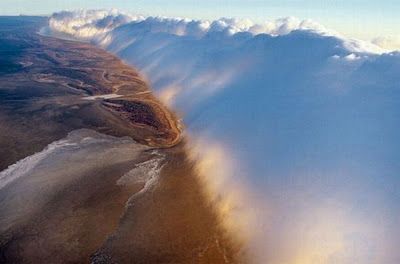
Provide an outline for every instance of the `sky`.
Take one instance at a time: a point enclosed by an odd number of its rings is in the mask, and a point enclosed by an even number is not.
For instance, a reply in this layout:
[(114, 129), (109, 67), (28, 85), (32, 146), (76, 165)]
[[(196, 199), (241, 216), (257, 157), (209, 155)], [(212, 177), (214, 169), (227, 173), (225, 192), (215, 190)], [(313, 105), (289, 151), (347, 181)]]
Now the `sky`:
[(0, 15), (37, 14), (50, 14), (57, 11), (78, 9), (82, 8), (89, 9), (108, 9), (115, 8), (119, 10), (139, 14), (157, 16), (155, 15), (185, 17), (197, 19), (216, 19), (223, 17), (249, 18), (256, 22), (275, 19), (281, 17), (294, 16), (301, 19), (312, 19), (347, 36), (368, 40), (381, 36), (400, 36), (400, 18), (398, 14), (400, 10), (400, 0), (328, 0), (324, 1), (310, 0), (229, 0), (204, 0), (200, 1), (186, 0), (155, 0), (151, 1), (141, 0), (84, 0), (0, 0)]

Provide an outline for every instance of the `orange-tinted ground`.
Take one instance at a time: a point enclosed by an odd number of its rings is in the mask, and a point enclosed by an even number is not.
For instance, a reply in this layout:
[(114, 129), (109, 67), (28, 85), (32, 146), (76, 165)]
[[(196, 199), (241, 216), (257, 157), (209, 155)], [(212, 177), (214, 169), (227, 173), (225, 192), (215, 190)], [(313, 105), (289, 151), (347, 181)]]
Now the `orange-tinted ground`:
[[(125, 65), (117, 58), (91, 45), (39, 36), (33, 33), (36, 28), (31, 24), (42, 25), (46, 20), (30, 20), (26, 18), (17, 18), (17, 22), (0, 31), (1, 46), (18, 47), (16, 53), (7, 57), (12, 67), (0, 72), (0, 170), (25, 157), (40, 151), (48, 144), (66, 137), (69, 132), (82, 128), (87, 128), (101, 133), (119, 137), (128, 136), (145, 145), (137, 145), (139, 152), (131, 153), (129, 149), (114, 158), (95, 153), (90, 155), (94, 163), (81, 164), (72, 157), (63, 159), (57, 170), (50, 169), (20, 178), (0, 190), (0, 263), (221, 263), (242, 263), (241, 246), (230, 238), (221, 226), (212, 204), (208, 203), (192, 163), (188, 161), (184, 145), (180, 140), (180, 126), (175, 116), (150, 93), (148, 85), (138, 75), (136, 71)], [(145, 184), (121, 185), (115, 184), (124, 174), (142, 162), (152, 159), (152, 150), (155, 146), (165, 157), (158, 181), (150, 190), (132, 198)], [(111, 99), (85, 100), (84, 96), (116, 93), (123, 96)], [(97, 162), (92, 155), (99, 156)], [(21, 210), (26, 207), (29, 213)]]

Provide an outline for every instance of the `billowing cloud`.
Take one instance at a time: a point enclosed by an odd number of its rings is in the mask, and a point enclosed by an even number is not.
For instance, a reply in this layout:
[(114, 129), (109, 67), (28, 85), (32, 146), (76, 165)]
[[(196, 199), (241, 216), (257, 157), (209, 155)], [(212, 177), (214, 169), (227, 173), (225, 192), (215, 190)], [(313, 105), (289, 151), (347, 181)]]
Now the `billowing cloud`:
[(77, 37), (84, 38), (89, 38), (102, 33), (107, 32), (123, 24), (129, 23), (129, 22), (142, 19), (142, 17), (129, 15), (122, 13), (120, 13), (116, 10), (107, 11), (103, 10), (79, 10), (75, 11), (64, 11), (53, 14), (49, 21), (49, 27), (63, 33)]
[(73, 35), (77, 37), (90, 37), (110, 31), (119, 26), (131, 22), (136, 23), (143, 22), (142, 26), (153, 32), (162, 32), (179, 35), (202, 36), (208, 32), (225, 32), (230, 35), (241, 32), (248, 32), (254, 34), (269, 34), (274, 36), (288, 34), (294, 30), (309, 30), (318, 32), (323, 34), (336, 35), (338, 34), (332, 30), (330, 30), (311, 20), (302, 20), (292, 17), (281, 18), (274, 21), (267, 21), (258, 25), (249, 19), (223, 18), (214, 21), (198, 20), (193, 20), (185, 18), (151, 17), (121, 13), (115, 10), (108, 11), (104, 10), (79, 10), (75, 11), (64, 11), (52, 14), (49, 23), (50, 28)]
[(226, 226), (241, 234), (251, 247), (250, 251), (257, 263), (286, 263), (290, 264), (317, 263), (331, 264), (335, 263), (400, 264), (400, 254), (395, 248), (400, 244), (398, 199), (400, 187), (398, 160), (400, 156), (400, 117), (398, 103), (400, 96), (400, 56), (398, 52), (389, 52), (371, 43), (345, 37), (314, 22), (289, 17), (257, 25), (250, 20), (224, 19), (213, 21), (200, 21), (188, 19), (123, 15), (126, 22), (121, 23), (119, 12), (89, 11), (54, 13), (49, 26), (54, 32), (64, 33), (81, 40), (88, 40), (112, 52), (140, 70), (150, 83), (154, 92), (182, 114), (191, 142), (191, 154), (198, 162), (200, 176), (204, 181), (211, 199), (217, 204)]
[(79, 37), (90, 37), (110, 31), (119, 26), (131, 22), (137, 23), (143, 22), (142, 26), (153, 32), (164, 32), (179, 35), (202, 36), (208, 32), (225, 32), (230, 35), (241, 32), (249, 32), (253, 34), (261, 34), (282, 35), (287, 34), (294, 30), (311, 30), (323, 33), (336, 34), (334, 31), (329, 30), (315, 22), (308, 20), (300, 20), (293, 17), (281, 18), (274, 21), (270, 21), (260, 24), (255, 24), (249, 19), (222, 18), (218, 20), (212, 21), (193, 20), (185, 18), (151, 17), (138, 16), (119, 12), (115, 10), (108, 11), (104, 10), (78, 10), (76, 11), (63, 11), (52, 15), (49, 22), (49, 26), (57, 31), (64, 32)]

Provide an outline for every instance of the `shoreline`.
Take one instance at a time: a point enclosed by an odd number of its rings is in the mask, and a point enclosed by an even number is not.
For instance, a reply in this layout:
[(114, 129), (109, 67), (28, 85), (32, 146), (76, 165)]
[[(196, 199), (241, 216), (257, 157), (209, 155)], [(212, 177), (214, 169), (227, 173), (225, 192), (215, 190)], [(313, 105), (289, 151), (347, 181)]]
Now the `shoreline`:
[[(180, 142), (180, 135), (182, 131), (182, 127), (178, 120), (173, 113), (152, 94), (147, 83), (140, 78), (137, 71), (122, 62), (120, 59), (104, 50), (87, 43), (68, 40), (61, 40), (64, 44), (68, 44), (70, 49), (83, 51), (96, 52), (99, 57), (106, 54), (109, 58), (110, 62), (106, 67), (94, 61), (91, 65), (85, 65), (85, 67), (67, 67), (78, 72), (93, 73), (94, 68), (96, 72), (101, 72), (101, 77), (96, 80), (102, 79), (101, 85), (106, 88), (100, 89), (95, 87), (89, 81), (89, 85), (84, 82), (86, 77), (71, 71), (71, 77), (67, 76), (67, 82), (72, 76), (82, 78), (80, 81), (83, 85), (83, 90), (92, 94), (88, 96), (100, 97), (105, 96), (102, 102), (102, 106), (118, 117), (134, 126), (145, 127), (148, 131), (147, 137), (133, 137), (138, 141), (144, 144), (155, 147), (170, 147)], [(133, 118), (131, 114), (141, 110), (131, 106), (136, 102), (150, 107), (146, 114), (151, 120), (144, 121)], [(46, 45), (59, 46), (58, 38), (40, 35), (41, 41)], [(56, 81), (60, 78), (58, 70), (45, 77), (47, 81)], [(123, 101), (127, 106), (116, 104), (115, 107), (108, 107), (107, 102), (111, 102), (118, 97), (119, 102)], [(60, 60), (56, 52), (55, 56), (51, 54), (54, 60)], [(79, 52), (80, 55), (84, 56), (87, 54)], [(73, 88), (79, 88), (74, 85)], [(76, 83), (76, 78), (73, 79)]]
[[(23, 32), (10, 40), (25, 43), (20, 36), (24, 36), (35, 46), (26, 48), (16, 61), (33, 62), (20, 70), (0, 76), (0, 82), (11, 89), (0, 91), (4, 95), (0, 112), (0, 123), (5, 125), (0, 130), (0, 134), (13, 136), (0, 141), (0, 146), (13, 150), (16, 154), (1, 164), (2, 168), (35, 153), (40, 153), (47, 145), (64, 138), (73, 130), (85, 128), (113, 137), (118, 143), (125, 135), (134, 139), (143, 150), (127, 161), (123, 151), (132, 152), (128, 145), (106, 151), (100, 143), (95, 143), (90, 151), (83, 148), (78, 156), (72, 152), (62, 159), (51, 160), (16, 180), (0, 190), (0, 195), (4, 198), (0, 204), (0, 222), (7, 222), (10, 216), (5, 212), (18, 210), (19, 200), (10, 199), (24, 189), (31, 191), (24, 194), (28, 201), (48, 201), (37, 207), (31, 207), (27, 202), (27, 216), (23, 216), (0, 234), (0, 262), (61, 263), (74, 260), (80, 263), (99, 262), (145, 263), (163, 261), (179, 263), (235, 263), (239, 250), (221, 226), (213, 205), (209, 203), (197, 175), (195, 167), (188, 157), (185, 140), (181, 138), (182, 127), (175, 113), (166, 108), (152, 93), (136, 71), (111, 54), (89, 44), (38, 36)], [(135, 203), (127, 206), (131, 198), (142, 191), (146, 184), (118, 185), (118, 179), (152, 157), (148, 151), (157, 149), (166, 157), (155, 184), (134, 199)], [(96, 100), (83, 100), (88, 94), (94, 96), (117, 94), (121, 97)], [(41, 191), (41, 181), (49, 188)], [(9, 155), (0, 151), (0, 156)], [(61, 166), (56, 171), (52, 166)]]

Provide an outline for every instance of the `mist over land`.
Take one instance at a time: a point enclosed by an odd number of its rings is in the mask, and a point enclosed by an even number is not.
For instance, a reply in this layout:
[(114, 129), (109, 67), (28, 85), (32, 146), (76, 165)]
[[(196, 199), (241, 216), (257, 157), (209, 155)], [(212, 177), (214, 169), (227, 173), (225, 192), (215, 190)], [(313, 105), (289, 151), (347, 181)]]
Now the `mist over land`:
[[(400, 263), (399, 244), (399, 190), (400, 120), (398, 107), (400, 82), (400, 52), (385, 50), (385, 38), (375, 39), (374, 44), (346, 37), (313, 21), (285, 18), (259, 24), (246, 20), (224, 18), (214, 21), (132, 15), (114, 10), (80, 10), (54, 13), (49, 19), (28, 17), (1, 18), (0, 42), (3, 61), (0, 65), (0, 151), (0, 262), (64, 263), (68, 261), (102, 263), (259, 263), (396, 264)], [(100, 48), (108, 51), (135, 68), (137, 72)]]
[(397, 223), (400, 215), (397, 203), (399, 196), (399, 118), (397, 106), (400, 82), (400, 53), (387, 51), (368, 42), (346, 38), (313, 22), (290, 18), (260, 25), (245, 20), (225, 19), (210, 22), (170, 18), (133, 16), (112, 11), (67, 11), (53, 14), (49, 22), (49, 29), (56, 33), (91, 42), (110, 51), (137, 68), (149, 81), (154, 92), (166, 103), (182, 114), (193, 149), (193, 155), (197, 157), (212, 199), (218, 203), (226, 225), (248, 239), (253, 257), (260, 263), (398, 263), (400, 258), (395, 248), (399, 244)]
[(90, 44), (63, 40), (37, 35), (38, 30), (47, 24), (47, 19), (38, 17), (0, 17), (0, 52), (3, 59), (0, 67), (0, 262), (5, 263), (188, 263), (215, 263), (236, 262), (243, 257), (241, 244), (234, 241), (221, 226), (214, 206), (206, 200), (205, 192), (196, 176), (196, 170), (186, 151), (185, 142), (181, 140), (181, 127), (174, 113), (162, 104), (148, 89), (148, 85), (135, 70), (122, 63), (118, 58)]

